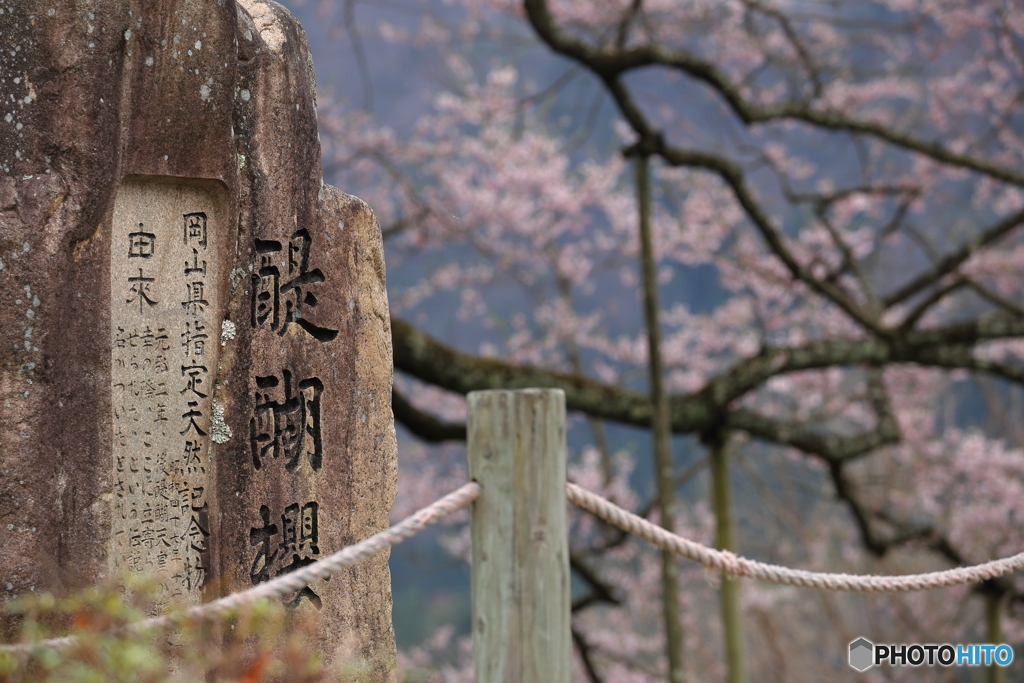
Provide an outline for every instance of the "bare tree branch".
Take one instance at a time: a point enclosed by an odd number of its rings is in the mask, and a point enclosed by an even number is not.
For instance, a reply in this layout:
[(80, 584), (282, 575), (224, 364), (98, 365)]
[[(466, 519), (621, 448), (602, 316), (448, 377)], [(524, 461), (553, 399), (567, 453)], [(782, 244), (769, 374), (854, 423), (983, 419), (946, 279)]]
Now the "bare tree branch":
[(615, 605), (622, 604), (616, 587), (602, 580), (594, 567), (578, 553), (570, 551), (570, 568), (590, 586), (590, 592), (573, 602), (572, 610), (576, 611), (590, 605), (598, 602)]
[(592, 654), (594, 647), (590, 645), (576, 628), (572, 628), (571, 633), (573, 641), (580, 655), (581, 660), (587, 673), (588, 678), (591, 683), (603, 683), (603, 679), (599, 676), (593, 663)]
[(397, 389), (392, 388), (392, 409), (396, 420), (404, 425), (412, 434), (429, 443), (437, 443), (447, 441), (465, 441), (467, 437), (466, 424), (461, 424), (444, 422), (412, 405)]

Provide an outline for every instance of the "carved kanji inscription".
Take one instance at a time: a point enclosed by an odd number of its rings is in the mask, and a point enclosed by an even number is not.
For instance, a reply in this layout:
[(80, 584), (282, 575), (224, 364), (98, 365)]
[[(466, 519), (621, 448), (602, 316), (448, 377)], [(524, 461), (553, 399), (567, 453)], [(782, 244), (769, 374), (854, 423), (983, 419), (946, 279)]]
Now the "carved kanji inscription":
[(214, 317), (221, 308), (220, 240), (226, 231), (211, 184), (173, 179), (129, 178), (122, 184), (115, 205), (110, 259), (113, 458), (113, 508), (109, 566), (114, 574), (127, 569), (161, 575), (165, 601), (176, 599), (197, 603), (210, 572), (211, 529), (209, 512), (213, 486), (209, 438), (219, 319)]
[[(319, 504), (313, 501), (302, 503), (294, 503), (284, 508), (279, 514), (273, 513), (267, 505), (261, 505), (259, 509), (260, 526), (250, 528), (250, 543), (256, 550), (250, 571), (250, 578), (254, 585), (288, 573), (313, 563), (320, 559), (319, 540)], [(285, 599), (285, 604), (292, 608), (297, 608), (305, 597), (320, 611), (323, 605), (321, 597), (308, 586)]]

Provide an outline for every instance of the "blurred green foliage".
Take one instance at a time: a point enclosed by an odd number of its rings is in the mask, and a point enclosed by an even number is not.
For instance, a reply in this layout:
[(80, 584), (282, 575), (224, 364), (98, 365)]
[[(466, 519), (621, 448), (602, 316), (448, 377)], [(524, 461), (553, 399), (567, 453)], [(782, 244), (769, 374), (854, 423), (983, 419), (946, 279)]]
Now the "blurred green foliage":
[[(57, 598), (47, 593), (34, 594), (6, 603), (7, 617), (21, 622), (16, 642), (31, 645), (26, 651), (13, 653), (0, 650), (0, 683), (261, 683), (265, 682), (312, 683), (325, 680), (321, 665), (309, 652), (307, 639), (300, 633), (286, 633), (287, 611), (279, 602), (259, 601), (227, 616), (206, 620), (185, 617), (181, 606), (169, 609), (157, 603), (158, 587), (155, 582), (135, 577), (116, 587), (91, 588), (70, 597)], [(129, 624), (163, 612), (173, 616), (172, 626), (142, 630), (124, 628)], [(73, 643), (58, 647), (38, 643), (45, 639), (73, 634)]]

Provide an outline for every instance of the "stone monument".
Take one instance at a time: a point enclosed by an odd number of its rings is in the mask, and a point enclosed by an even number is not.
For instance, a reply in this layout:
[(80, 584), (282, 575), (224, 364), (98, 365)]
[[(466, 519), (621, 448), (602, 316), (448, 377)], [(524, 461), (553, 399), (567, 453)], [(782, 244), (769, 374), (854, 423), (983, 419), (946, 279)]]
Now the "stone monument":
[[(98, 0), (82, 3), (31, 0), (0, 0), (0, 541), (0, 600), (42, 589), (65, 593), (133, 570), (161, 575), (163, 599), (197, 603), (244, 589), (296, 569), (384, 528), (396, 489), (396, 446), (390, 403), (392, 360), (381, 241), (375, 218), (363, 202), (322, 183), (310, 52), (301, 28), (285, 9), (267, 0)], [(374, 680), (391, 680), (394, 651), (387, 556), (381, 556), (290, 597), (296, 621), (313, 630), (312, 645), (328, 658), (357, 657), (374, 663)]]

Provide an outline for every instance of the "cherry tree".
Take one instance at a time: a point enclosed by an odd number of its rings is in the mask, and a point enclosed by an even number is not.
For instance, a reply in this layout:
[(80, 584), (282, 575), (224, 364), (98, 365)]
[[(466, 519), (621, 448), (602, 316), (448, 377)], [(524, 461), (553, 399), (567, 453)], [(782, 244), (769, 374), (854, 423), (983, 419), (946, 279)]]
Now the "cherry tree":
[[(427, 501), (465, 475), (450, 446), (465, 438), (463, 395), (475, 389), (561, 387), (574, 414), (572, 479), (685, 535), (763, 559), (819, 570), (896, 573), (971, 564), (1020, 551), (1024, 537), (1024, 438), (1020, 426), (1024, 317), (1024, 191), (1024, 14), (997, 0), (882, 0), (871, 2), (592, 0), (421, 0), (387, 16), (355, 4), (323, 1), (321, 10), (336, 17), (364, 66), (376, 50), (415, 50), (441, 85), (403, 125), (323, 90), (319, 110), (325, 162), (336, 183), (366, 198), (378, 215), (386, 241), (396, 371), (394, 414), (410, 435), (435, 448), (409, 443), (402, 464), (399, 510)], [(874, 597), (816, 594), (707, 576), (581, 515), (574, 516), (572, 567), (584, 588), (574, 603), (573, 634), (580, 681), (743, 680), (746, 671), (793, 682), (846, 675), (845, 644), (862, 634), (881, 642), (1024, 641), (1024, 580), (1011, 578), (931, 594)], [(448, 629), (408, 655), (413, 666), (438, 666), (438, 680), (467, 680), (465, 649)], [(954, 670), (893, 670), (899, 680), (953, 680)], [(447, 539), (452, 553), (466, 554), (465, 532)]]

